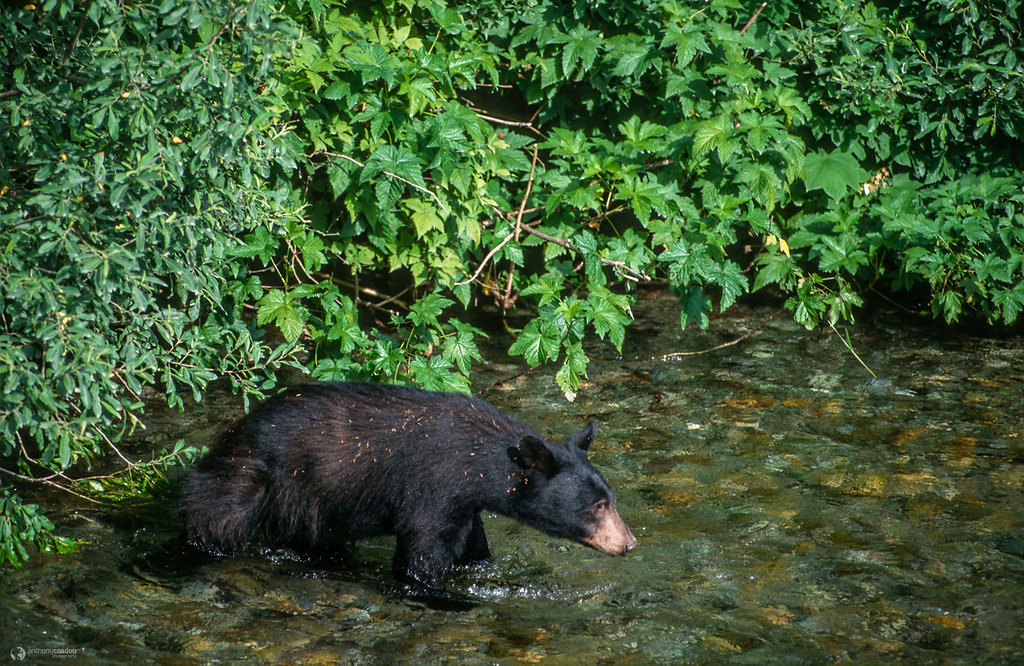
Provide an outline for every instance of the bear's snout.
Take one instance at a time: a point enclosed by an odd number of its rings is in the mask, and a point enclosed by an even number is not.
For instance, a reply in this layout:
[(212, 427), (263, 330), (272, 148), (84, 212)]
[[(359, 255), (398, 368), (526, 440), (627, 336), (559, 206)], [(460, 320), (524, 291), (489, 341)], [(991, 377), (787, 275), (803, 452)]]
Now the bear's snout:
[(637, 546), (637, 541), (632, 533), (613, 506), (608, 506), (603, 515), (601, 521), (596, 524), (593, 534), (583, 540), (584, 544), (602, 553), (613, 556), (623, 556)]

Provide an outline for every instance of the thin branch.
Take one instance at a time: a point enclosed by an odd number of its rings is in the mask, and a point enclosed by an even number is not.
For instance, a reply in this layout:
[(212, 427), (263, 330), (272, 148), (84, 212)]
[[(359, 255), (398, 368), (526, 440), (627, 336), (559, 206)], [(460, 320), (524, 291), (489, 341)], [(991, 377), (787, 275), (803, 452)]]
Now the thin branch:
[[(431, 196), (446, 215), (450, 212), (435, 193), (429, 189), (414, 183), (404, 178), (386, 170), (382, 170), (381, 173), (396, 179), (406, 184)], [(355, 164), (361, 168), (365, 168), (365, 164), (347, 155), (320, 150), (318, 154), (345, 159)]]
[(662, 361), (673, 360), (679, 358), (706, 354), (726, 348), (738, 344), (763, 328), (774, 318), (786, 310), (784, 307), (775, 311), (756, 327), (735, 339), (712, 347), (701, 350), (684, 352), (676, 352), (654, 357), (635, 359), (628, 359), (627, 362)]
[(6, 474), (23, 481), (34, 483), (41, 483), (65, 491), (82, 499), (97, 504), (103, 504), (103, 502), (74, 490), (71, 488), (55, 481), (51, 480), (55, 475), (39, 478), (22, 475), (0, 467), (0, 474)]
[(872, 371), (855, 351), (852, 346), (848, 338), (844, 338), (838, 331), (833, 323), (829, 322), (830, 327), (844, 345), (848, 350), (873, 378), (877, 378), (877, 375)]
[[(504, 239), (496, 246), (489, 251), (471, 277), (463, 281), (455, 284), (461, 286), (475, 281), (492, 257), (503, 247), (509, 242), (514, 239), (518, 242), (522, 225), (522, 218), (525, 212), (528, 212), (525, 206), (531, 191), (538, 157), (538, 152), (536, 146), (534, 149), (530, 173), (528, 179), (526, 192), (522, 198), (517, 214), (515, 225), (515, 231)], [(530, 209), (530, 213), (538, 209)], [(508, 298), (507, 292), (505, 299)]]
[(534, 181), (535, 169), (538, 159), (538, 148), (534, 146), (530, 171), (528, 178), (526, 190), (521, 200), (519, 208), (517, 212), (515, 237), (518, 242), (527, 200), (532, 190), (532, 186)]
[(536, 131), (532, 124), (528, 122), (506, 120), (487, 115), (471, 107), (477, 117), (487, 121), (502, 125), (516, 127), (524, 127)]
[(507, 311), (515, 302), (517, 300), (518, 296), (513, 297), (512, 290), (515, 271), (511, 268), (508, 273), (508, 277), (506, 281), (505, 292), (502, 298), (502, 308), (503, 312)]
[[(535, 175), (535, 170), (538, 159), (538, 147), (534, 145), (531, 165), (526, 188), (516, 215), (514, 237), (518, 243), (523, 225), (522, 221), (527, 201), (531, 193)], [(514, 268), (510, 268), (502, 303), (503, 310), (508, 310), (514, 302), (512, 292), (514, 273)]]
[[(623, 277), (628, 280), (648, 282), (652, 279), (644, 272), (638, 272), (630, 268), (623, 262), (599, 257), (600, 262), (623, 272)], [(521, 229), (541, 239), (558, 245), (585, 257), (584, 252), (567, 241), (549, 235), (539, 231), (525, 224)]]
[(137, 464), (128, 459), (114, 444), (100, 428), (93, 428), (94, 432), (96, 432), (126, 465), (129, 469), (133, 469), (137, 468)]
[(365, 301), (365, 305), (372, 308), (380, 309), (397, 314), (399, 314), (393, 310), (383, 307), (392, 303), (407, 311), (410, 309), (409, 305), (399, 299), (411, 290), (411, 286), (404, 289), (396, 294), (389, 296), (370, 287), (362, 286), (341, 279), (325, 276), (325, 278), (329, 278), (335, 284), (354, 290), (357, 298), (361, 294), (365, 294), (375, 298), (381, 298), (382, 300), (376, 303)]
[(486, 121), (506, 126), (515, 127), (520, 127), (528, 129), (541, 138), (546, 139), (547, 137), (534, 126), (532, 122), (512, 121), (505, 120), (484, 114), (478, 111), (474, 110), (476, 116)]
[(92, 3), (92, 0), (88, 0), (82, 8), (82, 16), (75, 35), (66, 52), (64, 57), (59, 65), (62, 67), (68, 63), (73, 53), (79, 42), (90, 7)]
[(244, 8), (239, 8), (232, 11), (232, 12), (220, 27), (209, 39), (206, 44), (206, 46), (211, 46), (216, 41), (229, 25), (233, 23), (236, 16), (243, 14), (247, 10)]
[(746, 31), (754, 22), (759, 15), (767, 5), (768, 3), (767, 1), (763, 2), (741, 30), (740, 29), (739, 35), (743, 35)]
[(483, 270), (490, 259), (505, 245), (514, 238), (514, 234), (510, 234), (496, 246), (485, 256), (472, 276), (466, 280), (456, 283), (456, 286), (461, 286), (475, 281)]

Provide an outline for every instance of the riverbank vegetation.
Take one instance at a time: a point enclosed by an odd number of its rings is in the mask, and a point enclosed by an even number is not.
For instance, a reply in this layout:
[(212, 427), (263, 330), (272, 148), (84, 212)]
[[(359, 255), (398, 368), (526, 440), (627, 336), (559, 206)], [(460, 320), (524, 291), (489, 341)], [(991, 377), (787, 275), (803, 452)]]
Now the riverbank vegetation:
[[(5, 10), (0, 26), (0, 249), (0, 482), (0, 559), (18, 565), (30, 543), (45, 550), (71, 549), (37, 506), (23, 502), (17, 487), (42, 482), (91, 498), (141, 490), (195, 457), (203, 442), (181, 442), (142, 461), (123, 454), (119, 444), (141, 424), (143, 403), (153, 390), (178, 409), (220, 377), (249, 398), (275, 387), (280, 369), (293, 367), (315, 378), (413, 382), (428, 389), (465, 390), (485, 318), (501, 322), (513, 337), (509, 352), (532, 364), (556, 364), (558, 385), (570, 400), (581, 387), (593, 335), (621, 348), (642, 285), (660, 284), (679, 296), (681, 327), (702, 326), (744, 294), (768, 290), (808, 327), (849, 322), (866, 300), (883, 299), (942, 322), (974, 318), (1013, 326), (1024, 307), (1024, 105), (1020, 1), (949, 0), (835, 3), (815, 0), (689, 2), (678, 0), (579, 3), (410, 0), (369, 4), (307, 0), (189, 3), (46, 0)], [(118, 471), (92, 469), (101, 457), (117, 461)]]

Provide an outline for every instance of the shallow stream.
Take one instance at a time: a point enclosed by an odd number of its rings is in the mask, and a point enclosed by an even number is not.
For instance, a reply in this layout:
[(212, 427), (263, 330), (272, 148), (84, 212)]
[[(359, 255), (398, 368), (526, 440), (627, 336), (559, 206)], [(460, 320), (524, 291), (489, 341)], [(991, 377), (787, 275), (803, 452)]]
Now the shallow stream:
[[(24, 663), (182, 664), (215, 662), (387, 664), (392, 663), (814, 664), (835, 663), (1024, 664), (1024, 340), (978, 336), (913, 322), (895, 314), (876, 314), (850, 330), (851, 341), (872, 377), (832, 330), (808, 332), (767, 308), (744, 307), (714, 319), (708, 332), (678, 331), (678, 307), (665, 297), (644, 299), (621, 356), (600, 346), (576, 402), (567, 403), (553, 384), (553, 368), (530, 371), (504, 358), (476, 373), (477, 394), (559, 442), (592, 418), (599, 424), (599, 440), (590, 457), (617, 493), (617, 506), (641, 544), (629, 557), (610, 558), (495, 516), (484, 516), (494, 561), (484, 566), (459, 570), (448, 584), (460, 603), (444, 607), (403, 598), (390, 574), (391, 538), (361, 542), (347, 565), (330, 571), (274, 549), (234, 558), (197, 558), (179, 546), (181, 526), (173, 507), (142, 509), (70, 505), (51, 512), (60, 533), (91, 542), (69, 556), (34, 555), (21, 571), (0, 573), (0, 659), (24, 657)], [(222, 394), (182, 414), (151, 415), (148, 444), (166, 445), (181, 437), (201, 442), (242, 408), (234, 397)], [(744, 341), (706, 354), (652, 358), (713, 347), (753, 331)]]

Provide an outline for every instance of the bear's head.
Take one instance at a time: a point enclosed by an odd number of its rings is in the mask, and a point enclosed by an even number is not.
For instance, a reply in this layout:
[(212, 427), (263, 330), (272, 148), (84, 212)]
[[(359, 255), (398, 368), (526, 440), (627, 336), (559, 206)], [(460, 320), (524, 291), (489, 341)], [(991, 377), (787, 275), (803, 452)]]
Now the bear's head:
[(623, 556), (637, 545), (637, 541), (616, 510), (614, 493), (587, 458), (587, 452), (595, 440), (596, 426), (592, 421), (562, 445), (552, 445), (537, 437), (527, 435), (522, 437), (517, 448), (510, 449), (510, 455), (522, 471), (523, 481), (516, 498), (513, 517), (550, 535), (573, 540), (609, 555)]

